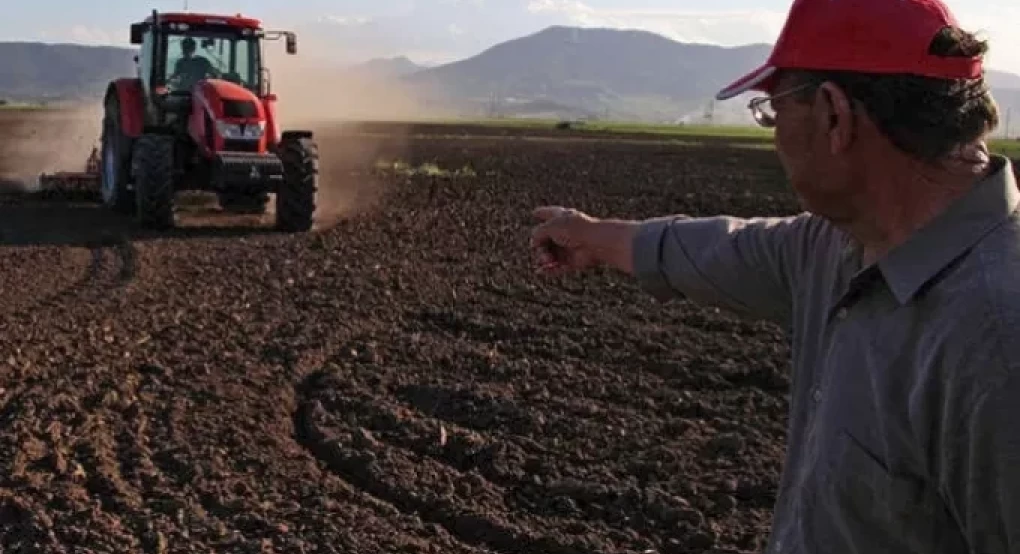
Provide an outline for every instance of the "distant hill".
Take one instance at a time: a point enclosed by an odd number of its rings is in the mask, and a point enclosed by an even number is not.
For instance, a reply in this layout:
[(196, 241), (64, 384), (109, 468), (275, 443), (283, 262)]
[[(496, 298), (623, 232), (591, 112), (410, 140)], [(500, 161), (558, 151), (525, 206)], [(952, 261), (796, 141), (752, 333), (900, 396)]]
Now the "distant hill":
[(439, 95), (446, 94), (458, 103), (467, 102), (479, 109), (498, 111), (502, 113), (527, 111), (530, 103), (557, 104), (596, 114), (610, 113), (614, 117), (671, 119), (682, 113), (703, 111), (713, 94), (742, 71), (750, 70), (763, 60), (771, 47), (763, 44), (729, 48), (707, 45), (680, 43), (650, 32), (606, 29), (589, 29), (555, 26), (534, 34), (502, 43), (468, 59), (417, 72), (407, 77), (406, 81)]
[(375, 58), (363, 63), (352, 66), (349, 69), (356, 72), (384, 78), (401, 77), (415, 73), (422, 70), (427, 69), (426, 66), (420, 65), (403, 56), (389, 58)]
[(63, 44), (56, 45), (26, 42), (0, 42), (0, 97), (16, 100), (72, 100), (95, 97), (102, 94), (107, 84), (112, 78), (135, 75), (134, 50), (111, 47), (97, 47)]
[[(769, 54), (772, 45), (757, 44), (735, 47), (682, 43), (648, 31), (552, 26), (540, 32), (496, 45), (470, 58), (410, 74), (404, 80), (428, 91), (426, 97), (458, 106), (482, 115), (540, 115), (570, 117), (582, 114), (594, 117), (605, 116), (615, 119), (634, 119), (670, 122), (681, 120), (696, 122), (750, 122), (745, 99), (717, 103), (713, 101), (714, 94), (741, 74), (758, 66)], [(1020, 76), (1000, 71), (990, 71), (988, 77), (1004, 113), (1009, 109), (1020, 114)]]
[(1020, 75), (999, 71), (989, 70), (986, 75), (987, 82), (992, 88), (1007, 89), (1020, 89)]

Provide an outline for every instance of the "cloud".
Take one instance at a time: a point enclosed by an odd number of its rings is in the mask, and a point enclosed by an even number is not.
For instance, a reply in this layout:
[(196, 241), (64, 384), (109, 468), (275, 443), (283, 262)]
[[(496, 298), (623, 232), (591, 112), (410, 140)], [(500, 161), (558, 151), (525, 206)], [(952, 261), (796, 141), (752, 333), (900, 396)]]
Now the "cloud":
[(575, 0), (531, 0), (527, 6), (527, 11), (534, 13), (553, 12), (564, 13), (574, 17), (581, 17), (594, 11), (594, 9), (579, 1)]
[(71, 38), (76, 42), (87, 44), (99, 44), (104, 45), (111, 44), (115, 42), (112, 38), (109, 33), (99, 28), (89, 27), (82, 25), (74, 25), (71, 30)]
[(612, 9), (594, 8), (579, 0), (530, 0), (526, 9), (533, 14), (558, 14), (577, 26), (641, 29), (657, 33), (682, 42), (716, 44), (730, 46), (746, 44), (750, 42), (773, 42), (781, 30), (787, 13), (773, 10), (727, 10), (723, 11), (697, 10), (646, 9), (636, 8)]
[(115, 33), (103, 28), (78, 24), (67, 28), (41, 30), (34, 36), (27, 40), (39, 40), (43, 42), (80, 44), (91, 46), (117, 46), (121, 47), (130, 46), (126, 32)]
[(345, 27), (352, 26), (360, 26), (368, 24), (374, 20), (370, 17), (364, 16), (348, 16), (326, 15), (319, 19), (323, 22)]

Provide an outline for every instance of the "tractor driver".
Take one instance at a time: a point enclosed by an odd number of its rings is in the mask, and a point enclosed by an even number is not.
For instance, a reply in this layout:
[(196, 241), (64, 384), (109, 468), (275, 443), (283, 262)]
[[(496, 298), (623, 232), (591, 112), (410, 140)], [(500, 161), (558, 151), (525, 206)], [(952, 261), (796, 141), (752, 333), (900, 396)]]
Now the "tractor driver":
[(170, 79), (180, 79), (182, 89), (189, 89), (200, 80), (210, 76), (214, 76), (217, 72), (210, 62), (204, 56), (195, 56), (196, 42), (192, 37), (186, 37), (182, 42), (182, 49), (183, 57), (178, 60), (175, 64), (174, 71)]

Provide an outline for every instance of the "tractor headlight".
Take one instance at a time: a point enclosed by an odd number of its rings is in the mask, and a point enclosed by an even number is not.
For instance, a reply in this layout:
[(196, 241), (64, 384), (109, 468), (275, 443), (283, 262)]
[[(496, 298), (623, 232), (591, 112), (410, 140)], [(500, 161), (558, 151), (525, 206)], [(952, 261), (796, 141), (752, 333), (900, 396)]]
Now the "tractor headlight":
[(256, 140), (261, 139), (265, 132), (265, 122), (240, 124), (221, 121), (217, 121), (216, 124), (218, 132), (223, 138), (230, 139), (241, 139)]

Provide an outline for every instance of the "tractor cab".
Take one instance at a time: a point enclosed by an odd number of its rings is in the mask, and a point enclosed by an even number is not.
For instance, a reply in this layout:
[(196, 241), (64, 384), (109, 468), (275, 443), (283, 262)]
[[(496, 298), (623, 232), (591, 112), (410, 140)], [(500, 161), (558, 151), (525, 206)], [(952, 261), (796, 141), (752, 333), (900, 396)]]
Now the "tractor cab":
[(189, 32), (166, 34), (166, 56), (160, 76), (170, 95), (190, 94), (197, 82), (207, 78), (222, 79), (240, 85), (256, 94), (260, 94), (260, 68), (257, 38), (251, 37)]
[(296, 54), (296, 39), (294, 33), (265, 31), (258, 20), (239, 16), (228, 16), (188, 13), (154, 13), (144, 21), (131, 26), (131, 43), (139, 46), (138, 71), (150, 117), (159, 119), (162, 111), (173, 120), (174, 114), (185, 115), (191, 108), (191, 97), (197, 84), (206, 79), (223, 80), (240, 86), (262, 99), (269, 95), (269, 74), (263, 63), (262, 41), (286, 37), (288, 54)]

